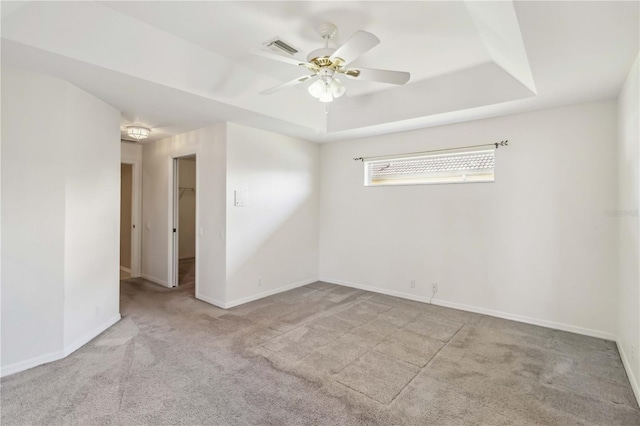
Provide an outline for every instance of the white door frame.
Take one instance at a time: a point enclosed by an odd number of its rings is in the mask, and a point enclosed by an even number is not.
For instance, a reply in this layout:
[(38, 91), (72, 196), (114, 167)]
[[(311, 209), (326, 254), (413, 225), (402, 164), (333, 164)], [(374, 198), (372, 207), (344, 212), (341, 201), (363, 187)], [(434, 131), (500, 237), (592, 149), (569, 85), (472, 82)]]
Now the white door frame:
[[(179, 198), (179, 192), (178, 188), (179, 180), (177, 174), (178, 171), (177, 160), (185, 157), (196, 156), (196, 184), (195, 195), (196, 199), (195, 240), (196, 247), (195, 254), (195, 262), (196, 266), (195, 277), (195, 291), (197, 295), (198, 284), (199, 252), (199, 193), (198, 189), (199, 185), (199, 174), (198, 153), (196, 148), (183, 150), (170, 156), (168, 162), (169, 176), (168, 186), (169, 190), (168, 195), (168, 254), (168, 279), (167, 286), (170, 288), (177, 287), (178, 283), (178, 267), (179, 259), (178, 242), (179, 230), (177, 225), (178, 219), (177, 215), (178, 207), (177, 202)], [(176, 230), (174, 233), (174, 224)]]
[(172, 199), (172, 222), (171, 226), (172, 230), (172, 242), (171, 246), (172, 256), (172, 274), (170, 280), (171, 287), (177, 287), (179, 283), (179, 210), (180, 212), (179, 205), (179, 186), (180, 182), (179, 177), (180, 172), (179, 163), (179, 158), (173, 158)]
[(142, 230), (141, 217), (141, 210), (142, 204), (141, 200), (142, 186), (142, 172), (141, 161), (136, 159), (128, 159), (122, 158), (120, 162), (132, 166), (132, 207), (131, 211), (132, 215), (131, 220), (132, 225), (131, 234), (131, 277), (141, 277), (141, 234)]

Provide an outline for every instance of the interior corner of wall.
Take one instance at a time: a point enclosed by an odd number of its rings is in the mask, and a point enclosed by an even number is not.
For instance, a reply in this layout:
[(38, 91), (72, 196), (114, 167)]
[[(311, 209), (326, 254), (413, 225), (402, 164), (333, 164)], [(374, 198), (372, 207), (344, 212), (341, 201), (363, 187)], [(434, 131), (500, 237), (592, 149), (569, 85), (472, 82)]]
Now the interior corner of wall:
[(533, 95), (537, 95), (537, 91), (531, 70), (520, 27), (513, 1), (491, 2), (477, 2), (466, 0), (465, 5), (489, 56), (492, 61), (528, 89)]

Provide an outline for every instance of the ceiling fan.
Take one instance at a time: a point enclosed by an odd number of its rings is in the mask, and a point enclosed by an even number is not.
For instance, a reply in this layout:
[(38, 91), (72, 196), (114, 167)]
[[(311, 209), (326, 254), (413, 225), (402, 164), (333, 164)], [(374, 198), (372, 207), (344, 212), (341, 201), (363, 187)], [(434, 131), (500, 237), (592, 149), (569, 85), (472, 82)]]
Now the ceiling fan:
[(312, 74), (303, 76), (261, 92), (261, 94), (266, 95), (306, 82), (317, 77), (316, 81), (308, 87), (309, 93), (321, 102), (331, 102), (345, 93), (346, 89), (337, 77), (338, 74), (343, 74), (347, 77), (355, 80), (379, 82), (400, 85), (407, 83), (410, 78), (410, 73), (406, 72), (363, 68), (348, 68), (349, 64), (381, 42), (375, 35), (365, 31), (358, 31), (340, 47), (335, 49), (329, 47), (329, 40), (337, 33), (337, 27), (329, 22), (320, 26), (319, 33), (325, 41), (325, 47), (312, 51), (307, 57), (307, 62), (303, 62), (292, 56), (285, 56), (258, 49), (254, 49), (249, 52), (260, 56), (294, 65), (306, 67)]

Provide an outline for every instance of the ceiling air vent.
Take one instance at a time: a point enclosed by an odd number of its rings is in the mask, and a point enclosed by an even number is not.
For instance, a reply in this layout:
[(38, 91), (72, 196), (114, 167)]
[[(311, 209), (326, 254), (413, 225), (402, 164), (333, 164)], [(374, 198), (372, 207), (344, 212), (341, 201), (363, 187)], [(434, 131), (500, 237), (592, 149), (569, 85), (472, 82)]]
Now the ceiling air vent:
[(287, 54), (292, 56), (299, 52), (293, 47), (279, 38), (273, 40), (266, 43), (265, 46), (277, 52), (283, 52)]

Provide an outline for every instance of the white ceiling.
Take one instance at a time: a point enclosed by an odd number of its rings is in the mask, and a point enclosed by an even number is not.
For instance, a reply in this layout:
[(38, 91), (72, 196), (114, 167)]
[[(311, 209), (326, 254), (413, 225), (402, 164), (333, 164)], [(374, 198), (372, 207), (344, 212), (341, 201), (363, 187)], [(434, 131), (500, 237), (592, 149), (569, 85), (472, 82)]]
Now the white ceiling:
[[(258, 47), (277, 36), (301, 51), (298, 57), (304, 60), (310, 51), (323, 47), (323, 41), (316, 30), (323, 21), (333, 23), (339, 28), (329, 47), (338, 47), (360, 28), (372, 31), (382, 40), (381, 44), (355, 62), (354, 66), (402, 70), (410, 69), (414, 82), (480, 64), (491, 60), (463, 2), (404, 2), (400, 5), (395, 2), (301, 2), (158, 2), (150, 9), (147, 2), (103, 2), (107, 6), (241, 64), (277, 75), (283, 75), (282, 66), (245, 53), (251, 48)], [(388, 85), (362, 82), (352, 85), (351, 95), (388, 88)], [(293, 67), (289, 70), (293, 79), (303, 71)], [(430, 28), (426, 34), (423, 28)]]
[[(66, 79), (123, 111), (123, 127), (134, 123), (153, 128), (152, 141), (221, 121), (233, 121), (320, 142), (386, 133), (616, 96), (639, 50), (639, 2), (426, 2), (328, 2), (324, 1), (274, 2), (15, 2), (2, 1), (2, 64)], [(264, 97), (258, 92), (305, 74), (305, 69), (250, 55), (248, 51), (277, 36), (301, 50), (300, 58), (323, 44), (315, 29), (321, 22), (332, 22), (339, 27), (332, 44), (335, 48), (360, 29), (374, 33), (382, 42), (355, 62), (354, 66), (410, 71), (412, 76), (406, 87), (346, 80), (347, 96), (326, 107), (307, 93), (305, 85)]]

